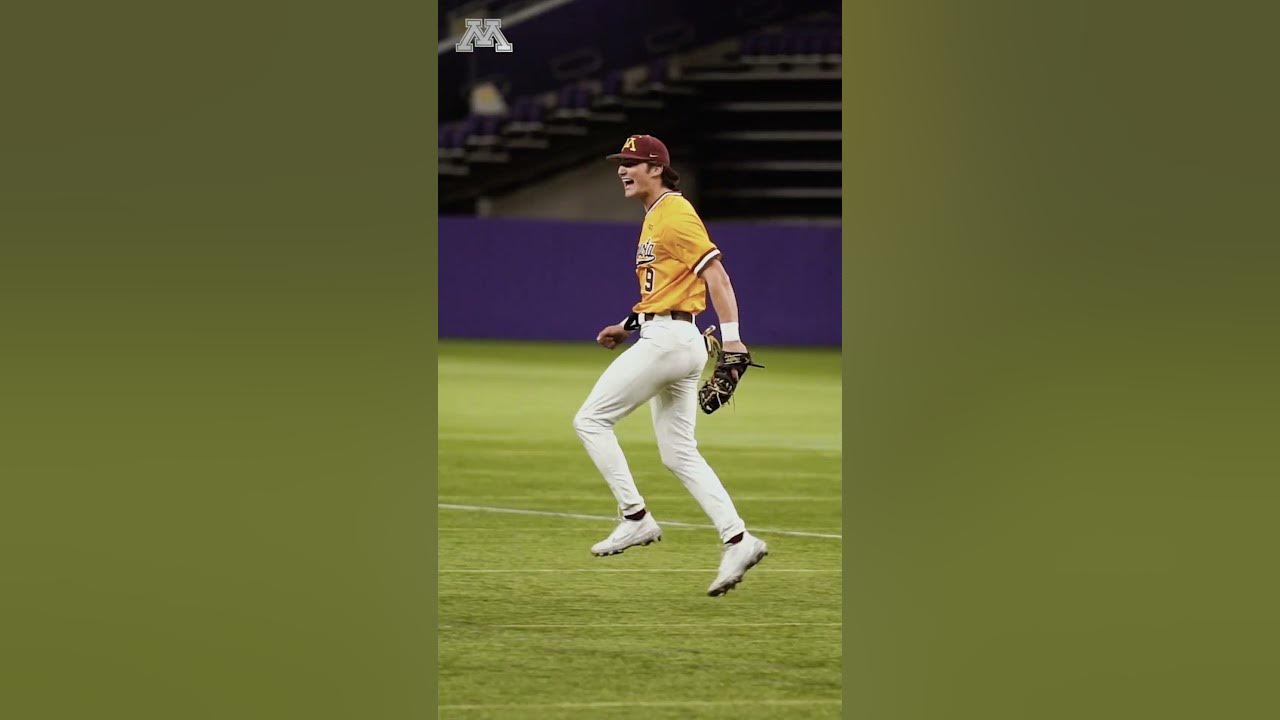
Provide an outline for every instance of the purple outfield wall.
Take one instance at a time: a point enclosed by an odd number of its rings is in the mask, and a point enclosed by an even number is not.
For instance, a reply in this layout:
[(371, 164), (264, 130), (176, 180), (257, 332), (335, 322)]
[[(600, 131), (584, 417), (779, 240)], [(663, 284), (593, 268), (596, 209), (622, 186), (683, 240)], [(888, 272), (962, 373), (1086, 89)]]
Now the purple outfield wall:
[[(602, 326), (622, 320), (639, 297), (634, 262), (640, 223), (577, 222), (546, 220), (443, 217), (439, 218), (439, 333), (440, 337), (591, 341)], [(722, 252), (737, 295), (745, 343), (752, 344), (841, 345), (841, 251), (839, 227), (708, 223), (708, 232)], [(697, 320), (700, 328), (716, 321), (711, 308)]]

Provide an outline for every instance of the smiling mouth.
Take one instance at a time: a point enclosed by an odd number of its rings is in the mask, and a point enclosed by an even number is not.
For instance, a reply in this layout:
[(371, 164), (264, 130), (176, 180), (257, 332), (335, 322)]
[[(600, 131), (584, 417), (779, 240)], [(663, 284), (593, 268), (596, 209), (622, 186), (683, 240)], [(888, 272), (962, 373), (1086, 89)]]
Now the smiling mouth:
[(635, 181), (629, 178), (623, 178), (622, 181), (624, 188), (628, 188), (634, 186)]

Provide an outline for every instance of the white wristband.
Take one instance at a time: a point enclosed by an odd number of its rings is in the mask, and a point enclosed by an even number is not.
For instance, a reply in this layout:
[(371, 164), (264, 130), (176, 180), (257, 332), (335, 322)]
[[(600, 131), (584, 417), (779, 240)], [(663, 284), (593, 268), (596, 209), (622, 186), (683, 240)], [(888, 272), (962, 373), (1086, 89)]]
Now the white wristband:
[(739, 322), (727, 322), (721, 324), (720, 330), (723, 342), (740, 342), (739, 326)]

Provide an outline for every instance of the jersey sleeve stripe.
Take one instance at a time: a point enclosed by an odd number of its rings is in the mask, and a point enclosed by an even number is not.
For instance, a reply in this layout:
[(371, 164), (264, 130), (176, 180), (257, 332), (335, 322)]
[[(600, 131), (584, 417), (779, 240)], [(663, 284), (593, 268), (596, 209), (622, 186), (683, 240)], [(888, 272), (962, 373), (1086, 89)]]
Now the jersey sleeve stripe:
[(713, 247), (702, 256), (695, 265), (693, 269), (695, 275), (700, 275), (708, 263), (713, 259), (721, 254), (721, 251), (717, 248)]

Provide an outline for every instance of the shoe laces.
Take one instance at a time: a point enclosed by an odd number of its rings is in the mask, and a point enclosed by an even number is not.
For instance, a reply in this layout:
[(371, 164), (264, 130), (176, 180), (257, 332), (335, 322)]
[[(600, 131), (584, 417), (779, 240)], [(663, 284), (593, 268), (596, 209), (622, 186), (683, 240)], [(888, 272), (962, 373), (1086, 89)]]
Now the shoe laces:
[(618, 523), (608, 538), (613, 539), (620, 538), (628, 532), (628, 525), (625, 523), (634, 522), (627, 519), (619, 511), (618, 516)]

